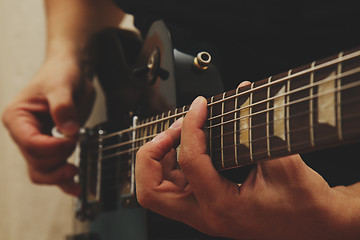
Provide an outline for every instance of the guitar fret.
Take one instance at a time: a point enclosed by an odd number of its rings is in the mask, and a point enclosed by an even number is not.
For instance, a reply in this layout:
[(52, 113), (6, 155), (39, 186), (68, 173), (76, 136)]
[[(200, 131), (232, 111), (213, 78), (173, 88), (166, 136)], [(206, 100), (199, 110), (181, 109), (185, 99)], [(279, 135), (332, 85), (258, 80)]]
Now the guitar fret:
[[(287, 132), (287, 138), (286, 136), (287, 142), (287, 146), (288, 152), (291, 152), (290, 132), (290, 115), (289, 111), (290, 107), (290, 96), (291, 95), (287, 94), (285, 99), (285, 104), (287, 104), (286, 109), (286, 117), (285, 115), (286, 121), (286, 127), (285, 131)], [(287, 88), (286, 92), (290, 92), (290, 80), (292, 79), (288, 79), (287, 82)], [(291, 76), (292, 70), (289, 70), (288, 72), (288, 76)]]
[[(250, 160), (252, 162), (254, 162), (253, 156), (253, 152), (252, 133), (252, 116), (251, 118), (252, 112), (252, 108), (253, 107), (249, 107), (249, 144)], [(250, 94), (250, 98), (249, 102), (250, 106), (253, 104), (253, 92), (252, 90)], [(252, 84), (251, 82), (251, 88), (249, 89), (253, 90), (254, 85), (254, 81)]]
[[(165, 130), (164, 127), (164, 120), (162, 120), (161, 123), (160, 128), (160, 132), (164, 131)], [(162, 113), (161, 118), (162, 119), (164, 119), (164, 114), (166, 113)]]
[[(174, 112), (175, 117), (178, 113), (178, 108), (176, 108)], [(177, 119), (176, 116), (174, 121), (178, 120)]]
[(314, 136), (314, 117), (313, 112), (314, 114), (313, 103), (314, 105), (313, 100), (314, 92), (313, 94), (314, 88), (314, 72), (313, 70), (315, 66), (316, 62), (312, 62), (311, 67), (312, 70), (310, 76), (310, 87), (309, 92), (310, 90), (309, 110), (309, 114), (310, 128), (310, 142), (312, 147), (316, 146), (315, 145)]
[[(267, 155), (270, 159), (271, 155), (270, 148), (270, 101), (267, 101), (266, 106), (266, 111), (267, 109), (266, 116), (266, 131), (267, 149)], [(270, 91), (270, 86), (268, 86), (267, 89), (267, 99), (270, 99), (271, 94)], [(271, 82), (272, 77), (269, 77), (268, 80), (269, 85)]]
[[(210, 108), (210, 114), (209, 129), (209, 133), (210, 141), (209, 146), (210, 156), (211, 160), (213, 156), (213, 149), (212, 144), (213, 146), (212, 139), (213, 136), (212, 135), (213, 130), (212, 126), (213, 120), (212, 121), (213, 115), (213, 105), (211, 105)], [(213, 103), (214, 97), (213, 95), (210, 100), (210, 103)]]
[[(221, 112), (221, 124), (220, 128), (221, 134), (220, 132), (221, 136), (220, 138), (221, 148), (221, 159), (223, 169), (225, 167), (224, 156), (224, 107), (225, 107), (224, 105), (225, 101), (222, 101)], [(224, 92), (223, 95), (223, 99), (225, 99), (226, 92)]]
[[(239, 118), (237, 117), (238, 113), (238, 110), (237, 112), (238, 105), (238, 101), (239, 101), (238, 97), (236, 97), (234, 103), (234, 120), (235, 118), (234, 125), (234, 146), (235, 164), (238, 165), (239, 165), (238, 159), (237, 144), (237, 124), (239, 122), (235, 120)], [(240, 87), (238, 87), (235, 94), (238, 95)]]
[[(143, 146), (147, 141), (146, 136), (148, 136), (149, 128), (149, 126), (145, 126), (143, 130), (144, 132), (143, 133), (144, 139), (143, 142), (144, 140)], [(147, 119), (149, 118), (145, 119), (144, 123), (148, 123), (149, 119)]]
[(159, 122), (158, 122), (160, 115), (156, 115), (156, 117), (155, 122), (156, 120), (155, 127), (155, 134), (157, 134), (161, 132), (162, 131), (161, 127), (161, 123)]
[[(337, 95), (336, 93), (337, 99), (337, 113), (336, 117), (337, 127), (338, 136), (339, 140), (342, 140), (343, 138), (342, 130), (341, 111), (341, 78), (340, 78), (342, 71), (342, 61), (340, 61), (337, 65), (337, 74), (338, 76), (336, 81), (336, 85)], [(338, 56), (339, 59), (342, 60), (343, 54), (343, 52), (340, 52)]]
[[(167, 118), (167, 119), (164, 126), (165, 129), (164, 130), (168, 129), (170, 125), (170, 118)], [(172, 116), (171, 115), (171, 110), (169, 110), (167, 116), (168, 117)]]

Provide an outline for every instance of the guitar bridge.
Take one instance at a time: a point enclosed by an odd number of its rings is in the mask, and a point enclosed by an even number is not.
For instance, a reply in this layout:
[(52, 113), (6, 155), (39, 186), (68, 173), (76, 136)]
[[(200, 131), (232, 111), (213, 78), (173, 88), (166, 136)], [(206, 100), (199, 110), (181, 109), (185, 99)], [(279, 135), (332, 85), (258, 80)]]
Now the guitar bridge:
[(85, 220), (94, 219), (101, 209), (101, 195), (100, 191), (101, 185), (100, 178), (101, 180), (101, 167), (100, 156), (101, 141), (100, 136), (103, 130), (97, 129), (82, 129), (80, 135), (80, 140), (78, 144), (79, 152), (78, 160), (79, 170), (79, 183), (81, 187), (82, 192), (77, 202), (75, 212), (76, 210), (76, 217), (80, 220)]
[(129, 143), (127, 148), (129, 149), (128, 153), (123, 155), (121, 161), (123, 162), (119, 169), (124, 173), (119, 181), (120, 185), (120, 194), (121, 202), (122, 206), (126, 208), (131, 207), (138, 207), (139, 205), (136, 199), (135, 184), (135, 161), (138, 144), (136, 139), (138, 118), (139, 117), (135, 116), (133, 118), (131, 131), (128, 133), (129, 139)]
[(115, 211), (120, 203), (123, 207), (135, 207), (139, 206), (136, 199), (135, 192), (135, 158), (138, 145), (134, 139), (136, 139), (136, 129), (137, 117), (133, 117), (133, 127), (128, 130), (115, 132), (108, 135), (104, 124), (98, 126), (92, 129), (82, 129), (78, 146), (80, 151), (79, 158), (79, 182), (82, 189), (82, 193), (78, 200), (76, 207), (76, 215), (79, 220), (93, 220), (101, 211)]

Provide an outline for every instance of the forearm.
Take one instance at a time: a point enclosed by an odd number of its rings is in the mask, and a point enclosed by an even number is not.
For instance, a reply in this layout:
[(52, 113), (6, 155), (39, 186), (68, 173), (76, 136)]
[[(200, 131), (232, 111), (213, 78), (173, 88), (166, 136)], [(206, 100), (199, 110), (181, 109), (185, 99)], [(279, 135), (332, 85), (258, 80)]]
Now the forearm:
[(123, 12), (115, 6), (115, 4), (110, 0), (45, 0), (46, 15), (47, 21), (47, 56), (59, 52), (69, 51), (78, 55), (82, 55), (87, 48), (92, 36), (105, 27), (114, 27), (119, 24), (123, 16)]

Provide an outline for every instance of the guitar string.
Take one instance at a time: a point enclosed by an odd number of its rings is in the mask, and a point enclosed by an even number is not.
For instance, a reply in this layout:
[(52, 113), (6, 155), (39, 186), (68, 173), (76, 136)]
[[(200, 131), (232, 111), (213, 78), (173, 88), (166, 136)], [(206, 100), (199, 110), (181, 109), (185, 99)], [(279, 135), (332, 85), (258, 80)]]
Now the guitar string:
[[(231, 159), (227, 158), (228, 160), (223, 161), (214, 159), (212, 159), (214, 164), (218, 164), (227, 163), (229, 162), (234, 163), (235, 158)], [(287, 150), (287, 148), (286, 143), (282, 146), (280, 146), (272, 148), (272, 152), (282, 150)], [(300, 146), (306, 144), (308, 145), (310, 143), (307, 141), (303, 141), (295, 144), (292, 144), (293, 147)], [(356, 113), (343, 119), (344, 120), (348, 120), (354, 117), (359, 117), (360, 115), (360, 114)], [(265, 151), (257, 152), (254, 154), (251, 155), (253, 156), (264, 154), (267, 154), (268, 152), (266, 149)], [(244, 158), (250, 159), (250, 154), (247, 155), (239, 156), (238, 157), (238, 159), (246, 159)], [(316, 140), (318, 142), (320, 141), (329, 138), (324, 136), (325, 137), (317, 137)], [(233, 167), (237, 167), (243, 165), (245, 165), (245, 163), (244, 163), (237, 165), (233, 165)], [(123, 173), (127, 173), (127, 171), (120, 171), (119, 175), (123, 175)], [(219, 170), (225, 170), (230, 168), (228, 167), (224, 167), (226, 168), (218, 169)], [(242, 145), (244, 144), (235, 144), (237, 145), (232, 145), (231, 147)], [(276, 156), (272, 158), (279, 157), (281, 156)], [(246, 162), (249, 163), (251, 163), (251, 161)], [(315, 125), (319, 125), (321, 124), (317, 124)], [(118, 159), (116, 160), (120, 160), (122, 159)]]
[[(259, 114), (266, 113), (274, 110), (281, 109), (287, 107), (289, 107), (296, 104), (301, 103), (326, 95), (339, 92), (355, 87), (360, 86), (360, 81), (348, 84), (339, 89), (333, 90), (336, 88), (321, 92), (321, 94), (317, 94), (291, 101), (291, 102), (280, 105), (276, 107), (267, 108), (263, 110), (250, 114), (242, 116), (240, 118), (229, 120), (226, 122), (222, 122), (218, 124), (209, 126), (208, 128), (212, 128), (217, 127), (239, 120), (250, 118)], [(238, 111), (231, 111), (231, 113), (239, 113), (239, 109)], [(247, 108), (249, 107), (245, 107), (242, 109), (240, 109), (240, 111)]]
[[(254, 104), (252, 104), (232, 110), (227, 112), (207, 119), (209, 121), (213, 121), (218, 118), (225, 116), (229, 114), (233, 114), (245, 109), (258, 105), (266, 103), (276, 99), (282, 97), (301, 91), (306, 90), (325, 83), (331, 81), (351, 75), (355, 74), (360, 72), (360, 66), (355, 73), (352, 72), (347, 75), (340, 76), (329, 77), (317, 82), (311, 86), (305, 86), (290, 91), (284, 94), (280, 94), (271, 98), (266, 99), (258, 102)], [(282, 105), (261, 111), (258, 111), (249, 115), (243, 116), (239, 119), (234, 119), (224, 123), (220, 123), (215, 125), (210, 126), (209, 128), (217, 127), (230, 122), (240, 120), (243, 118), (248, 118), (262, 113), (268, 111), (275, 110), (278, 108), (282, 108), (296, 103), (291, 102)], [(133, 131), (147, 126), (151, 126), (156, 124), (163, 123), (167, 121), (172, 120), (169, 115), (168, 118), (164, 118), (159, 120), (148, 122), (146, 126), (142, 125), (138, 125), (136, 128), (132, 128)], [(188, 112), (187, 111), (177, 114), (183, 116)], [(323, 92), (323, 95), (332, 93), (330, 89), (329, 92)], [(116, 147), (121, 147), (121, 143), (113, 146)], [(316, 97), (321, 96), (320, 94), (310, 96)], [(346, 89), (344, 85), (339, 91)], [(309, 99), (303, 99), (303, 101), (307, 101)], [(302, 99), (297, 100), (300, 102)]]
[(317, 87), (323, 84), (336, 80), (353, 75), (360, 72), (360, 67), (352, 70), (354, 70), (355, 71), (350, 70), (352, 71), (345, 72), (339, 75), (335, 75), (330, 77), (327, 77), (319, 81), (313, 83), (309, 85), (304, 86), (288, 91), (285, 93), (274, 96), (260, 101), (258, 101), (252, 104), (247, 105), (243, 107), (229, 111), (223, 114), (217, 115), (208, 119), (209, 120), (213, 120), (217, 118), (223, 117), (224, 115), (231, 114), (239, 110), (243, 110), (244, 109), (262, 104), (264, 104), (276, 99), (288, 96), (289, 95), (302, 91), (306, 90), (310, 90), (312, 88)]
[[(266, 103), (279, 98), (282, 98), (291, 94), (313, 88), (316, 86), (335, 80), (354, 75), (360, 72), (360, 66), (358, 68), (339, 74), (329, 77), (323, 79), (313, 84), (301, 87), (300, 91), (299, 89), (294, 89), (284, 94), (280, 94), (271, 98), (267, 99), (251, 104), (227, 112), (213, 117), (207, 120), (213, 120), (222, 117), (226, 115), (235, 113), (240, 111), (257, 105)], [(163, 123), (169, 120), (172, 120), (183, 116), (189, 111), (185, 111), (178, 113), (171, 116), (163, 117), (165, 118), (155, 120), (138, 125), (135, 127), (131, 127), (127, 129), (117, 132), (111, 133), (106, 135), (102, 135), (103, 139), (109, 139), (107, 138), (118, 136), (124, 133), (131, 132), (141, 128), (148, 127), (159, 123)], [(337, 89), (337, 91), (341, 91), (354, 86), (347, 86), (348, 84)], [(244, 118), (253, 116), (259, 113), (255, 112), (254, 114), (246, 116)], [(285, 106), (283, 105), (277, 107), (280, 108)], [(319, 94), (314, 96), (316, 97), (320, 95)], [(329, 92), (325, 94), (332, 93)], [(149, 121), (149, 119), (144, 120)], [(276, 108), (271, 109), (275, 110)]]
[[(137, 146), (134, 148), (132, 147), (128, 149), (105, 156), (100, 160), (105, 160), (120, 156), (126, 154), (131, 154), (131, 153), (136, 151), (142, 147), (143, 146)], [(218, 150), (225, 149), (230, 147), (239, 146), (243, 146), (249, 143), (250, 142), (244, 142), (242, 143), (241, 143), (233, 145), (229, 145), (222, 148), (218, 148), (212, 151), (213, 152)], [(349, 120), (360, 116), (360, 113), (354, 113), (352, 114), (347, 116), (342, 119), (343, 121), (345, 120)], [(305, 127), (299, 127), (301, 128), (296, 128), (292, 130), (286, 130), (283, 132), (280, 133), (289, 133), (299, 131), (300, 131)], [(274, 137), (277, 137), (277, 135), (270, 135), (268, 136), (260, 138), (265, 140), (270, 139)], [(317, 123), (313, 125), (313, 127), (317, 127), (317, 126), (321, 125), (321, 123)], [(255, 140), (257, 141), (260, 139), (258, 138)], [(301, 143), (309, 143), (304, 141), (304, 142)], [(317, 140), (319, 139), (318, 137)]]
[[(252, 142), (252, 143), (260, 141), (264, 141), (279, 136), (272, 134), (274, 135), (259, 137), (258, 138), (251, 140), (253, 141), (246, 141), (241, 143), (240, 145), (246, 145)], [(300, 131), (309, 130), (309, 127), (305, 126), (301, 127), (299, 127), (292, 130), (287, 130), (280, 132), (277, 133), (279, 134), (289, 134), (287, 133), (293, 134)], [(348, 120), (352, 118), (360, 117), (360, 113), (354, 113), (352, 114), (351, 114), (346, 117), (342, 118), (342, 120)], [(218, 151), (223, 149), (230, 148), (235, 146), (237, 145), (228, 145), (226, 146), (217, 148), (212, 150), (214, 153), (214, 151)], [(317, 123), (312, 126), (314, 127), (316, 127), (323, 124), (321, 123)], [(227, 134), (221, 135), (221, 134), (216, 137), (221, 137), (226, 135)], [(242, 130), (238, 131), (235, 132), (241, 132)], [(229, 133), (232, 134), (234, 133)]]
[[(220, 158), (220, 160), (212, 159), (214, 166), (217, 170), (226, 170), (235, 167), (244, 166), (244, 165), (256, 163), (256, 162), (268, 159), (268, 157), (262, 157), (261, 159), (253, 161), (250, 160), (250, 156), (264, 155), (268, 153), (268, 150), (262, 150), (264, 151), (259, 151), (252, 154), (246, 153), (248, 154), (242, 155), (238, 154), (237, 158), (227, 158), (223, 162)], [(272, 155), (271, 159), (280, 157), (282, 156), (278, 155), (273, 156), (273, 153), (277, 151), (281, 151), (285, 150), (287, 154), (284, 153), (283, 155), (295, 154), (295, 152), (288, 152), (288, 148), (285, 142), (282, 146), (277, 146), (272, 148), (271, 151)], [(309, 141), (303, 141), (292, 144), (292, 147), (295, 148), (299, 146), (309, 145)], [(120, 176), (126, 173), (127, 175), (128, 171), (120, 171), (120, 172), (113, 175), (105, 175), (106, 177), (105, 179), (109, 177), (110, 178), (111, 177)], [(238, 164), (234, 164), (235, 163), (235, 159), (247, 159), (247, 162)], [(216, 168), (219, 167), (215, 164), (217, 164), (221, 167), (224, 162), (224, 164), (229, 163), (233, 163), (232, 167), (226, 167)], [(328, 139), (328, 136), (325, 136), (321, 137), (317, 137), (316, 140), (318, 142)], [(354, 117), (359, 117), (360, 115), (359, 113), (355, 113), (350, 117), (345, 118), (348, 120)], [(102, 170), (105, 170), (109, 168), (113, 168), (115, 167), (111, 165), (109, 166), (102, 166)], [(244, 144), (234, 144), (229, 147), (235, 148), (234, 147), (244, 146), (242, 145)], [(128, 153), (122, 153), (121, 155), (125, 154), (129, 154), (131, 152), (126, 152)], [(133, 151), (139, 150), (137, 149), (130, 149)], [(116, 159), (116, 160), (120, 161), (125, 159)], [(221, 150), (220, 148), (216, 150)], [(321, 124), (316, 124), (319, 125)]]
[[(236, 131), (231, 132), (223, 134), (216, 135), (211, 139), (215, 139), (223, 136), (232, 135), (235, 133), (246, 131), (247, 131), (261, 127), (265, 127), (270, 125), (271, 124), (276, 122), (277, 121), (285, 121), (304, 116), (310, 113), (311, 114), (315, 113), (317, 111), (311, 110), (307, 111), (304, 111), (299, 113), (293, 114), (289, 117), (290, 116), (280, 118), (275, 120), (273, 120), (254, 125), (251, 127), (242, 128)], [(339, 105), (344, 105), (350, 102), (357, 101), (355, 100), (360, 100), (360, 97), (356, 98), (350, 99), (347, 100), (349, 101), (342, 101), (341, 104), (337, 104), (334, 106), (327, 106), (320, 109), (321, 110), (323, 111), (324, 110), (327, 108), (331, 108), (336, 107)], [(233, 122), (228, 122), (228, 123), (232, 123)], [(228, 124), (227, 123), (223, 122), (226, 124)]]
[[(313, 113), (315, 111), (303, 111), (303, 112), (295, 114), (290, 117), (279, 118), (279, 119), (266, 122), (255, 125), (252, 125), (252, 127), (248, 127), (237, 130), (229, 133), (216, 135), (211, 138), (211, 139), (215, 139), (224, 136), (228, 135), (232, 135), (235, 133), (245, 131), (249, 131), (249, 130), (268, 125), (269, 125), (276, 122), (274, 121), (285, 121), (292, 118), (296, 118), (305, 115), (309, 113)], [(160, 133), (157, 132), (140, 138), (136, 138), (135, 140), (130, 140), (126, 142), (122, 142), (117, 144), (110, 145), (102, 148), (102, 152), (103, 152), (116, 148), (121, 147), (132, 144), (132, 143), (136, 143), (148, 140), (150, 140), (155, 137)], [(224, 126), (225, 125), (233, 122), (227, 121), (229, 122), (224, 122)], [(235, 118), (237, 119), (233, 119), (236, 121), (240, 120), (242, 118)], [(331, 108), (334, 106), (327, 106), (327, 108)], [(205, 127), (204, 130), (209, 128), (210, 127)], [(326, 109), (325, 108), (324, 106), (321, 110), (322, 110)], [(341, 103), (344, 104), (344, 102)]]
[[(318, 111), (320, 110), (315, 110), (317, 111), (305, 111), (300, 114), (297, 114), (292, 116), (279, 119), (277, 121), (282, 121), (288, 119), (298, 118), (299, 116), (307, 114), (311, 112), (313, 113)], [(246, 131), (250, 129), (258, 128), (259, 127), (265, 125), (265, 126), (275, 122), (275, 121), (271, 121), (268, 123), (264, 123), (256, 125), (253, 125), (253, 127), (244, 129), (240, 129), (234, 132), (238, 132)], [(120, 155), (123, 153), (126, 153), (131, 152), (131, 149), (128, 149), (121, 152), (111, 154), (103, 156), (104, 161), (105, 159)], [(221, 135), (215, 135), (211, 138), (212, 140), (221, 137), (232, 134), (234, 134), (235, 133), (233, 132)], [(357, 98), (350, 99), (347, 101), (340, 104), (345, 104), (351, 102), (357, 101), (360, 99), (358, 96)], [(158, 134), (153, 134), (150, 136), (146, 137), (141, 140), (142, 141), (149, 139), (150, 140), (151, 138), (156, 136)], [(260, 140), (257, 138), (250, 142), (254, 142)], [(290, 133), (291, 133), (291, 131), (295, 132), (297, 130), (295, 129), (294, 129), (288, 132)], [(289, 133), (287, 132), (280, 132), (277, 134), (287, 133)], [(327, 109), (324, 107), (320, 109), (322, 110), (326, 110)], [(133, 142), (129, 142), (129, 143), (123, 145), (131, 145), (129, 144)], [(248, 142), (243, 142), (243, 144), (250, 143)], [(334, 106), (329, 106), (327, 108), (331, 108)], [(139, 147), (134, 150), (137, 150), (141, 147)], [(270, 136), (271, 137), (275, 135)]]
[[(263, 85), (253, 88), (252, 89), (235, 94), (226, 98), (221, 99), (212, 103), (209, 103), (208, 106), (210, 106), (244, 95), (249, 94), (260, 89), (268, 87), (273, 85), (278, 84), (284, 81), (310, 73), (336, 64), (341, 63), (346, 61), (357, 57), (360, 56), (360, 51), (356, 51), (345, 56), (339, 57), (333, 60), (324, 63), (296, 73), (291, 75), (286, 76), (282, 78), (278, 79), (273, 82), (267, 83)], [(181, 116), (182, 112), (171, 116), (165, 117), (164, 119), (153, 121), (155, 122), (147, 123), (131, 128), (107, 134), (103, 136), (103, 139), (105, 139), (135, 130), (138, 128), (145, 127), (149, 125), (157, 123), (159, 121), (166, 120), (169, 118)], [(335, 77), (339, 78), (343, 77), (341, 72), (341, 74), (337, 74)]]
[[(315, 71), (323, 69), (332, 65), (338, 64), (360, 56), (360, 50), (353, 53), (343, 56), (341, 52), (337, 58), (321, 64), (316, 66), (311, 67), (296, 73), (290, 74), (286, 76), (276, 80), (272, 82), (269, 82), (255, 88), (250, 89), (246, 91), (240, 92), (239, 95), (243, 95), (253, 93), (253, 92), (263, 88), (266, 88), (275, 84), (277, 84), (285, 81), (288, 80), (305, 75), (309, 73), (315, 73)], [(217, 100), (217, 101), (210, 104), (211, 105), (220, 103), (232, 98), (238, 97), (238, 95), (231, 95), (233, 96), (229, 96), (226, 98)], [(292, 72), (291, 70), (287, 72)], [(274, 76), (270, 77), (271, 78)]]
[[(275, 147), (271, 149), (271, 152), (277, 151), (284, 150), (288, 153), (289, 153), (287, 146), (287, 145), (284, 141), (284, 145), (282, 146)], [(292, 148), (303, 145), (309, 145), (309, 141), (302, 141), (300, 142), (299, 142), (292, 144)], [(250, 159), (250, 155), (251, 156), (266, 154), (268, 153), (268, 149), (263, 151), (252, 154), (249, 154), (244, 156)], [(321, 136), (323, 137), (318, 137), (316, 138), (316, 142), (320, 142), (324, 140), (328, 140), (330, 138), (327, 136)], [(348, 120), (352, 118), (358, 118), (360, 115), (359, 113), (355, 113), (350, 117), (345, 118), (345, 120)], [(229, 159), (224, 161), (225, 163), (230, 162), (234, 162), (235, 158), (234, 158), (229, 160)], [(235, 144), (231, 147), (237, 147), (243, 145), (241, 144)], [(221, 164), (223, 162), (220, 160), (216, 161)], [(279, 156), (275, 156), (271, 158), (276, 158)], [(336, 135), (337, 138), (337, 134), (336, 134), (334, 134), (334, 137), (335, 139), (335, 135)], [(267, 157), (265, 157), (263, 160), (267, 159)], [(293, 152), (291, 153), (295, 154), (297, 153)], [(319, 124), (318, 124), (316, 125), (321, 125)], [(244, 158), (243, 157), (243, 156), (240, 157)], [(248, 162), (251, 163), (251, 161)]]
[[(360, 86), (360, 82), (354, 82), (344, 86), (340, 89), (333, 89), (326, 91), (325, 91), (320, 94), (316, 94), (309, 97), (307, 97), (299, 99), (280, 105), (277, 107), (268, 108), (264, 110), (258, 111), (254, 113), (246, 115), (217, 124), (211, 126), (205, 127), (205, 129), (209, 129), (222, 126), (231, 123), (245, 119), (248, 119), (254, 116), (261, 114), (267, 113), (277, 109), (282, 109), (289, 106), (301, 103), (326, 95), (333, 93), (335, 93), (351, 88), (358, 86)], [(146, 136), (134, 139), (135, 140), (129, 140), (126, 142), (119, 143), (112, 145), (107, 146), (103, 148), (103, 152), (104, 151), (119, 147), (138, 142), (138, 141), (142, 141), (147, 138), (154, 136), (153, 132), (151, 136)], [(259, 123), (258, 125), (254, 125), (252, 128), (259, 127)], [(282, 121), (285, 119), (281, 118), (283, 119), (277, 119), (277, 121)], [(238, 110), (238, 111), (232, 113), (240, 112), (242, 110)], [(311, 112), (305, 112), (302, 114), (306, 114)], [(319, 110), (324, 110), (320, 108)], [(293, 116), (296, 117), (296, 115)], [(333, 106), (328, 106), (331, 107)], [(242, 129), (245, 130), (247, 129)]]

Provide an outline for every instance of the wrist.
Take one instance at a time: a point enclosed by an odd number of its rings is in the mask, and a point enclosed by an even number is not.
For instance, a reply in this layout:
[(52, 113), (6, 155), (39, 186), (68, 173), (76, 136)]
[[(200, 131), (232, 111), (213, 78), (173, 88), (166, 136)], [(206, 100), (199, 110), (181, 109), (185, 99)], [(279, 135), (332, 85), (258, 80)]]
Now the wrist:
[(56, 57), (60, 57), (70, 58), (76, 61), (77, 61), (81, 62), (90, 58), (91, 52), (91, 41), (90, 39), (81, 41), (77, 41), (69, 39), (63, 38), (55, 38), (57, 39), (52, 39), (48, 41), (46, 48), (46, 54), (45, 59), (47, 60)]

